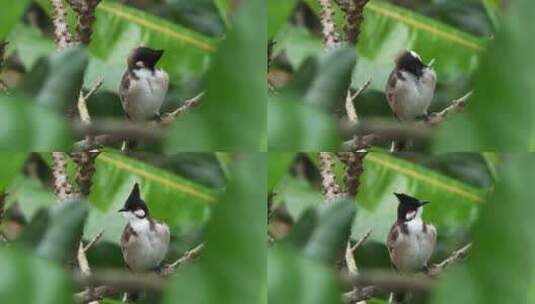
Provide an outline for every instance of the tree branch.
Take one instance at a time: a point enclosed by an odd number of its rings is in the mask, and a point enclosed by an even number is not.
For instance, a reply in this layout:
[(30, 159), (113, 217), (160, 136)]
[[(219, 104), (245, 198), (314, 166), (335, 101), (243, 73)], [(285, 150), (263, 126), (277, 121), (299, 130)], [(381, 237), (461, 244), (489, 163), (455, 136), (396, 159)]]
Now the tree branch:
[(66, 11), (62, 0), (50, 0), (53, 10), (52, 15), (52, 19), (54, 26), (54, 34), (56, 45), (59, 51), (72, 46), (72, 38), (70, 33), (68, 27), (66, 20)]
[(339, 36), (336, 27), (334, 19), (334, 9), (331, 3), (331, 0), (319, 0), (320, 6), (321, 6), (320, 19), (322, 26), (322, 31), (325, 45), (327, 49), (331, 49), (331, 48), (335, 47), (339, 40)]
[(320, 171), (322, 183), (322, 187), (326, 202), (330, 203), (336, 200), (340, 195), (340, 188), (336, 181), (336, 178), (334, 172), (334, 162), (332, 154), (328, 152), (320, 152), (319, 156), (320, 160)]
[(376, 272), (354, 275), (350, 275), (343, 280), (353, 287), (361, 287), (342, 294), (343, 303), (354, 303), (372, 298), (384, 293), (395, 291), (404, 291), (427, 292), (433, 287), (434, 279), (440, 275), (444, 271), (446, 267), (453, 263), (461, 262), (467, 255), (472, 244), (471, 243), (453, 252), (445, 259), (440, 263), (429, 266), (427, 273), (414, 274), (410, 275), (391, 272)]

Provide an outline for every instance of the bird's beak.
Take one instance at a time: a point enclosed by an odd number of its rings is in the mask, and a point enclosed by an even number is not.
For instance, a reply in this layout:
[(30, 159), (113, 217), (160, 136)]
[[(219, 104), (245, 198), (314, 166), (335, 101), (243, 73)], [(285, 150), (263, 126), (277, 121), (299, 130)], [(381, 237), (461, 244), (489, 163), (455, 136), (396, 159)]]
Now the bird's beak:
[(123, 207), (123, 209), (122, 207), (119, 211), (118, 209), (118, 212), (126, 212), (127, 210), (127, 209)]
[(422, 206), (426, 205), (430, 203), (429, 201), (423, 201), (421, 202), (421, 206)]
[(435, 58), (434, 58), (426, 65), (429, 67), (431, 67), (434, 63), (435, 62)]

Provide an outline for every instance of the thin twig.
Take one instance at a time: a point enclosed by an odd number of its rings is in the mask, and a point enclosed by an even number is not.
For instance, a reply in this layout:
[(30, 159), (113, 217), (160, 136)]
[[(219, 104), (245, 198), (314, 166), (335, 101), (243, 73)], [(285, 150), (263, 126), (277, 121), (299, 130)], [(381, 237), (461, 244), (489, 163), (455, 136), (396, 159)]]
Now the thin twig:
[(95, 244), (100, 240), (103, 235), (103, 230), (102, 230), (90, 240), (83, 248), (84, 252), (86, 252)]
[(437, 276), (441, 274), (447, 266), (453, 263), (459, 262), (463, 260), (468, 254), (468, 252), (470, 249), (472, 245), (472, 243), (470, 243), (459, 249), (455, 251), (449, 256), (441, 262), (428, 267), (428, 271), (427, 274), (431, 276)]
[(184, 104), (174, 111), (170, 113), (165, 114), (162, 118), (160, 122), (161, 127), (162, 126), (167, 126), (174, 122), (176, 118), (183, 114), (191, 108), (193, 108), (199, 105), (201, 99), (205, 93), (206, 92), (202, 92), (200, 93), (194, 97), (185, 101)]
[(468, 92), (468, 93), (461, 97), (453, 100), (450, 105), (441, 111), (440, 112), (431, 114), (429, 118), (426, 123), (432, 126), (438, 125), (444, 121), (449, 115), (459, 113), (465, 110), (469, 99), (473, 95), (473, 91)]
[(87, 94), (84, 95), (82, 91), (81, 92), (80, 90), (77, 107), (78, 105), (79, 114), (81, 121), (88, 124), (92, 121), (91, 120), (87, 106), (87, 102), (92, 95), (97, 91), (99, 90), (103, 83), (103, 78), (100, 76), (94, 86), (89, 90)]
[(163, 136), (162, 130), (155, 127), (153, 122), (145, 123), (140, 123), (128, 122), (123, 120), (103, 119), (104, 120), (94, 121), (91, 125), (87, 125), (79, 123), (74, 125), (74, 130), (76, 134), (83, 136), (89, 135), (96, 136), (104, 134), (123, 139), (142, 139), (148, 141), (159, 141)]

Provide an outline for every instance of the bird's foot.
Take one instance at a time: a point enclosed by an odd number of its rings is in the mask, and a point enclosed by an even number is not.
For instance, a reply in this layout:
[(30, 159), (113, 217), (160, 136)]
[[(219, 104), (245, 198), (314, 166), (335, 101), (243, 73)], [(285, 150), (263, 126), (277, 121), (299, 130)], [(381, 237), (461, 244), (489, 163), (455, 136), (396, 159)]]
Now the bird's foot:
[(157, 122), (160, 123), (162, 120), (163, 119), (162, 115), (158, 112), (156, 112), (153, 119)]

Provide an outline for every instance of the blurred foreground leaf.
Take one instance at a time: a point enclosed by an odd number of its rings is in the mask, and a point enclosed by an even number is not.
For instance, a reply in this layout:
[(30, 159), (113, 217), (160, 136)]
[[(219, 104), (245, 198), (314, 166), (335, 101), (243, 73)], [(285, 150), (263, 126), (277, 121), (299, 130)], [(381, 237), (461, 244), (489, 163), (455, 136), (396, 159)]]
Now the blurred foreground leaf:
[(264, 150), (266, 145), (266, 91), (265, 86), (266, 72), (265, 55), (266, 33), (265, 24), (264, 3), (260, 1), (253, 1), (243, 5), (235, 17), (231, 29), (216, 54), (207, 76), (206, 94), (202, 101), (199, 110), (179, 118), (172, 126), (167, 137), (167, 151), (227, 151), (231, 150), (250, 151)]
[(27, 153), (12, 153), (0, 152), (0, 168), (2, 168), (0, 171), (0, 193), (6, 190), (7, 186), (9, 186), (11, 182), (14, 178), (19, 173), (22, 166), (24, 162), (28, 157)]
[(63, 202), (53, 206), (48, 210), (50, 219), (41, 239), (38, 244), (35, 250), (36, 255), (42, 257), (62, 263), (66, 263), (72, 256), (76, 249), (82, 233), (84, 224), (88, 211), (88, 207), (86, 201), (71, 201), (69, 202)]
[(19, 0), (15, 1), (3, 0), (0, 3), (0, 7), (3, 7), (0, 11), (0, 40), (6, 39), (7, 34), (11, 31), (12, 27), (16, 25), (23, 14), (26, 8), (30, 1), (28, 0)]
[(443, 151), (529, 151), (535, 150), (535, 87), (532, 80), (533, 65), (527, 60), (535, 51), (535, 42), (532, 38), (535, 34), (535, 24), (531, 12), (535, 10), (535, 2), (525, 0), (512, 2), (493, 43), (483, 58), (481, 68), (476, 77), (474, 92), (467, 112), (453, 117), (442, 126), (436, 139), (436, 150)]
[(535, 175), (535, 158), (530, 153), (508, 155), (508, 160), (500, 174), (501, 178), (497, 184), (495, 193), (489, 201), (488, 206), (482, 210), (480, 218), (474, 227), (474, 244), (467, 263), (453, 268), (450, 273), (445, 276), (434, 295), (433, 303), (439, 304), (448, 303), (485, 303), (489, 304), (508, 303), (532, 303), (535, 299), (533, 280), (535, 273), (535, 263), (533, 259), (535, 252), (535, 223), (532, 218), (535, 213), (535, 205), (532, 200), (535, 195), (535, 189), (532, 185)]
[(68, 277), (60, 267), (53, 264), (46, 260), (34, 256), (30, 256), (27, 252), (17, 248), (0, 248), (0, 297), (3, 303), (18, 304), (25, 304), (29, 303), (42, 304), (68, 304), (73, 302), (72, 298), (73, 290)]
[(7, 151), (40, 151), (63, 150), (69, 150), (71, 145), (72, 135), (69, 127), (64, 117), (50, 109), (39, 105), (31, 104), (29, 101), (19, 97), (0, 95), (0, 150)]
[(266, 196), (266, 159), (264, 154), (245, 154), (235, 166), (227, 191), (220, 201), (214, 208), (213, 216), (208, 224), (206, 238), (206, 249), (199, 264), (179, 271), (166, 291), (164, 303), (184, 303), (197, 304), (220, 303), (222, 298), (229, 303), (240, 304), (265, 303), (266, 296), (266, 242), (265, 237), (266, 225), (265, 216), (267, 211), (265, 202)]

